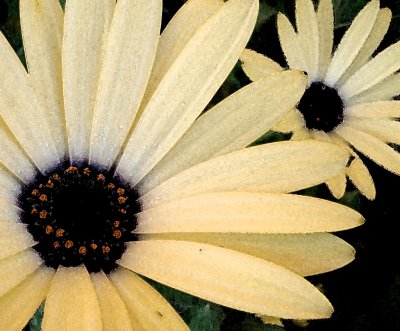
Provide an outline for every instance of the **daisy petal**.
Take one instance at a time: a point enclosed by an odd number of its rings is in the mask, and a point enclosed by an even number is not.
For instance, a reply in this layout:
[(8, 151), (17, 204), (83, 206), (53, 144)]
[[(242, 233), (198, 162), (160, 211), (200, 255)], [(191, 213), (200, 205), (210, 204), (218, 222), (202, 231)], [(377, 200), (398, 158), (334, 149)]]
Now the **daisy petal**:
[(357, 118), (364, 118), (379, 119), (400, 118), (400, 101), (394, 100), (388, 101), (379, 101), (368, 103), (362, 103), (346, 108), (346, 117), (356, 122)]
[(20, 218), (19, 216), (20, 216), (21, 209), (16, 206), (8, 201), (3, 199), (0, 199), (0, 205), (1, 215), (0, 220), (5, 220), (9, 221), (18, 222)]
[(273, 130), (278, 132), (287, 133), (298, 130), (298, 129), (305, 128), (305, 125), (304, 120), (302, 114), (295, 108), (291, 110), (279, 121), (278, 121), (276, 125), (274, 125)]
[(354, 96), (367, 90), (377, 84), (381, 82), (392, 74), (397, 70), (400, 69), (400, 61), (398, 60), (400, 56), (400, 41), (387, 48), (362, 67), (350, 78), (346, 82), (340, 89), (339, 92), (346, 99)]
[(0, 80), (0, 113), (4, 121), (23, 148), (39, 169), (44, 172), (58, 162), (60, 157), (57, 152), (47, 120), (44, 110), (37, 97), (31, 81), (23, 66), (2, 33), (0, 33), (0, 70), (2, 77)]
[(5, 170), (0, 167), (0, 198), (7, 200), (9, 203), (14, 204), (17, 196), (20, 191), (21, 187), (20, 184), (17, 179), (12, 176), (9, 172)]
[(126, 331), (133, 330), (131, 322), (126, 308), (121, 298), (114, 287), (111, 283), (106, 275), (102, 271), (100, 272), (91, 274), (91, 278), (96, 291), (100, 306), (103, 329), (111, 331), (126, 330)]
[(342, 125), (342, 126), (336, 129), (336, 133), (343, 137), (346, 140), (362, 153), (386, 169), (396, 174), (400, 174), (400, 154), (392, 148), (387, 145), (382, 141), (368, 134), (355, 129), (349, 126)]
[(210, 245), (183, 241), (163, 240), (151, 240), (149, 241), (140, 241), (128, 244), (128, 248), (119, 263), (132, 270), (167, 285), (216, 303), (236, 309), (249, 312), (294, 319), (308, 319), (329, 317), (333, 310), (327, 299), (314, 287), (302, 278), (287, 270), (266, 261), (244, 254)]
[(0, 260), (0, 297), (24, 280), (27, 276), (36, 270), (43, 262), (43, 261), (39, 256), (36, 251), (32, 249), (28, 249), (16, 254)]
[(125, 304), (131, 319), (134, 330), (188, 330), (188, 328), (179, 316), (166, 300), (153, 288), (143, 280), (133, 273), (122, 268), (119, 268), (110, 275), (111, 280)]
[(349, 178), (361, 193), (370, 200), (374, 200), (376, 195), (375, 186), (372, 177), (369, 172), (367, 167), (364, 164), (360, 158), (355, 158), (350, 165), (346, 170), (346, 172)]
[(332, 53), (334, 34), (333, 36), (334, 26), (334, 20), (332, 2), (331, 0), (320, 0), (318, 7), (317, 14), (318, 25), (319, 43), (318, 75), (317, 79), (323, 79), (325, 76), (331, 60), (331, 53)]
[(35, 243), (33, 239), (28, 233), (25, 225), (20, 223), (8, 221), (0, 220), (0, 259), (6, 258), (11, 255), (15, 254), (35, 245)]
[(356, 129), (369, 134), (375, 137), (384, 142), (389, 143), (400, 144), (400, 124), (397, 120), (381, 119), (370, 119), (366, 118), (360, 119), (353, 120), (349, 119), (346, 124)]
[(64, 27), (64, 36), (62, 52), (62, 65), (65, 111), (70, 157), (72, 161), (81, 161), (89, 156), (89, 146), (94, 104), (97, 88), (103, 47), (106, 39), (115, 4), (113, 0), (94, 1), (82, 0), (68, 0), (66, 4)]
[(250, 80), (255, 81), (262, 80), (268, 76), (282, 71), (283, 69), (279, 64), (267, 57), (254, 51), (249, 49), (245, 49), (240, 57), (241, 64), (243, 70)]
[(289, 194), (252, 193), (244, 192), (222, 192), (196, 195), (170, 202), (141, 212), (138, 216), (138, 225), (135, 232), (140, 233), (185, 232), (222, 232), (257, 233), (303, 233), (339, 231), (361, 225), (364, 218), (358, 213), (347, 207), (325, 200)]
[(233, 67), (249, 38), (256, 19), (258, 8), (258, 1), (252, 0), (232, 0), (224, 4), (220, 10), (201, 27), (182, 51), (156, 90), (137, 126), (118, 165), (117, 172), (134, 185), (148, 173), (179, 139), (189, 127), (204, 108)]
[(46, 110), (51, 132), (56, 143), (56, 147), (60, 156), (65, 156), (67, 153), (67, 144), (65, 126), (65, 117), (63, 105), (63, 94), (61, 65), (61, 53), (63, 34), (63, 14), (62, 9), (58, 1), (46, 0), (29, 0), (25, 1), (20, 1), (20, 7), (21, 27), (27, 64), (32, 82), (41, 98), (42, 103), (46, 106)]
[(162, 8), (162, 0), (119, 0), (116, 6), (104, 55), (95, 106), (90, 146), (90, 162), (110, 168), (126, 138), (137, 111), (150, 75), (151, 69), (156, 51), (160, 31)]
[(362, 48), (371, 32), (375, 22), (379, 9), (379, 0), (373, 0), (365, 6), (358, 14), (349, 28), (343, 37), (333, 57), (325, 78), (325, 82), (332, 87), (337, 82), (354, 60)]
[(67, 268), (59, 266), (53, 279), (46, 299), (44, 315), (42, 323), (43, 330), (102, 330), (102, 325), (101, 320), (99, 303), (97, 299), (95, 290), (89, 274), (84, 266)]
[(1, 313), (0, 318), (0, 330), (22, 330), (31, 318), (45, 298), (49, 288), (54, 272), (52, 269), (44, 268), (39, 268), (37, 271), (27, 277), (24, 281), (0, 298), (0, 309)]
[(306, 66), (306, 70), (310, 80), (314, 80), (318, 74), (319, 48), (319, 34), (317, 17), (314, 8), (314, 6), (311, 0), (296, 0), (296, 8), (295, 12), (296, 16), (296, 22), (298, 34), (299, 42), (303, 45), (303, 49), (305, 57)]
[(173, 17), (164, 30), (161, 35), (159, 41), (153, 67), (141, 105), (141, 110), (143, 110), (159, 84), (178, 56), (199, 28), (220, 9), (224, 2), (223, 0), (192, 0), (186, 2)]
[[(152, 170), (143, 180), (139, 187), (142, 192), (148, 191), (174, 175), (196, 164), (216, 156), (225, 154), (245, 147), (269, 130), (279, 118), (296, 104), (304, 92), (307, 79), (302, 72), (286, 71), (248, 85), (224, 100), (200, 117), (171, 150)], [(218, 127), (214, 123), (219, 123)]]
[(279, 192), (285, 193), (295, 191), (321, 183), (341, 172), (347, 161), (348, 153), (344, 148), (331, 144), (313, 141), (304, 141), (300, 142), (282, 142), (252, 147), (215, 158), (192, 167), (165, 182), (140, 198), (145, 209), (153, 205), (187, 196), (203, 193), (226, 191)]
[(145, 240), (168, 239), (204, 243), (237, 251), (257, 257), (283, 267), (303, 276), (308, 276), (328, 272), (340, 268), (349, 263), (354, 259), (355, 249), (343, 240), (330, 234), (325, 233), (303, 234), (259, 234), (237, 233), (164, 233), (162, 234), (150, 234), (141, 236), (141, 240)]
[(345, 192), (346, 186), (346, 177), (344, 173), (342, 173), (326, 181), (326, 184), (328, 188), (332, 194), (336, 199), (341, 199), (343, 196)]

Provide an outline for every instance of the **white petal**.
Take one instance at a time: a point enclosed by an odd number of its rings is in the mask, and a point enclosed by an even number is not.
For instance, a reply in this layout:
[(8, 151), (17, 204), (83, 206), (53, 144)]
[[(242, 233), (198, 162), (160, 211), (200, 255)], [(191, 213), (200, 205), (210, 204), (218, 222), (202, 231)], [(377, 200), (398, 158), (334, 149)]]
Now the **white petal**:
[(330, 0), (320, 0), (318, 7), (317, 14), (318, 25), (319, 41), (319, 54), (318, 71), (318, 75), (317, 79), (322, 80), (325, 76), (331, 60), (331, 56), (333, 44), (334, 34), (333, 36), (334, 28), (334, 19), (332, 1)]
[(367, 168), (364, 164), (360, 158), (355, 158), (351, 163), (346, 172), (349, 178), (352, 182), (360, 191), (360, 192), (370, 200), (374, 200), (376, 195), (375, 185), (371, 176)]
[(279, 132), (286, 133), (295, 131), (299, 129), (305, 128), (305, 123), (302, 114), (295, 108), (291, 110), (279, 121), (278, 121), (276, 125), (274, 125), (273, 130)]
[[(33, 246), (35, 243), (33, 239), (29, 233), (28, 233), (25, 225), (14, 221), (8, 221), (0, 220), (0, 259), (5, 258)], [(3, 208), (1, 208), (1, 209), (3, 213)]]
[(326, 180), (326, 184), (328, 188), (332, 194), (336, 199), (341, 199), (343, 196), (345, 192), (346, 186), (346, 177), (344, 171), (343, 173), (338, 175), (327, 181)]
[(264, 79), (268, 76), (282, 71), (283, 69), (279, 64), (267, 57), (263, 55), (249, 49), (245, 49), (241, 55), (240, 58), (243, 70), (251, 81), (256, 81)]
[(378, 101), (369, 103), (365, 103), (355, 104), (354, 106), (346, 107), (345, 112), (346, 119), (356, 120), (358, 118), (384, 119), (395, 118), (400, 118), (400, 101), (394, 100), (392, 101)]
[(137, 111), (149, 77), (155, 54), (160, 31), (162, 7), (162, 0), (119, 0), (116, 6), (104, 55), (95, 106), (90, 146), (90, 162), (110, 168), (126, 138)]
[(20, 191), (21, 187), (21, 183), (7, 171), (3, 169), (0, 166), (0, 198), (4, 199), (11, 203), (11, 204), (15, 204), (17, 195)]
[(180, 138), (208, 103), (236, 62), (250, 36), (255, 23), (258, 7), (258, 1), (252, 0), (231, 0), (199, 29), (178, 57), (156, 90), (137, 126), (118, 165), (117, 172), (134, 186), (159, 161)]
[(10, 202), (1, 198), (0, 199), (0, 205), (1, 213), (0, 220), (4, 220), (17, 222), (19, 221), (19, 217), (21, 210), (16, 206)]

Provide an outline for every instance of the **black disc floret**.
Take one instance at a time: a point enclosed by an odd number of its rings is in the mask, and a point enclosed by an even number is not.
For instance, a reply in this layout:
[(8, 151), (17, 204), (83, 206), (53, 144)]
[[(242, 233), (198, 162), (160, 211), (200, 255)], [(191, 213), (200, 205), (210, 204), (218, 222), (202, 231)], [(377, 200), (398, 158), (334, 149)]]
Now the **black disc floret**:
[(303, 114), (307, 129), (320, 130), (326, 132), (330, 132), (343, 122), (344, 105), (342, 99), (335, 88), (329, 86), (321, 82), (314, 82), (307, 88), (298, 105), (298, 110)]
[(137, 240), (136, 236), (132, 232), (137, 226), (136, 214), (141, 211), (138, 201), (138, 193), (107, 171), (101, 171), (96, 167), (83, 165), (81, 166), (72, 166), (58, 167), (46, 176), (38, 174), (34, 180), (24, 188), (19, 196), (19, 204), (22, 210), (21, 219), (37, 243), (34, 247), (43, 259), (46, 265), (55, 269), (59, 266), (72, 267), (84, 264), (89, 272), (98, 272), (102, 270), (108, 273), (116, 268), (116, 261), (120, 259), (126, 248), (126, 242)]

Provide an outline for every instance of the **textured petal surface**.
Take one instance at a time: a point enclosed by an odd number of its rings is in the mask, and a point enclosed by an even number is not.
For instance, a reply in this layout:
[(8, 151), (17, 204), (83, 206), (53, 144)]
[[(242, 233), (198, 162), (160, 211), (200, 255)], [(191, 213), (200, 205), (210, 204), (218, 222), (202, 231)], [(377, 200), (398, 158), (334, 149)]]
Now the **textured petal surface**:
[[(0, 259), (2, 259), (22, 251), (28, 248), (33, 246), (35, 243), (32, 237), (28, 233), (25, 225), (16, 222), (0, 220)], [(3, 208), (1, 208), (2, 212), (3, 214)]]
[(338, 199), (342, 198), (345, 192), (346, 186), (346, 177), (344, 173), (343, 171), (343, 173), (338, 175), (327, 181), (326, 182), (326, 186), (327, 184), (328, 188), (332, 194), (336, 199)]
[(117, 172), (134, 185), (158, 162), (179, 139), (202, 111), (235, 64), (247, 41), (255, 24), (258, 8), (258, 1), (250, 0), (232, 0), (223, 5), (222, 9), (203, 25), (190, 41), (169, 70), (155, 92), (137, 126), (118, 165)]
[(204, 243), (210, 244), (216, 246), (230, 249), (261, 258), (283, 267), (303, 276), (313, 275), (327, 272), (341, 267), (349, 263), (354, 259), (355, 251), (352, 247), (343, 240), (335, 236), (326, 233), (304, 234), (258, 234), (224, 233), (166, 233), (164, 234), (150, 234), (141, 236), (142, 240), (168, 239)]
[(251, 193), (243, 192), (223, 192), (198, 195), (178, 200), (141, 212), (138, 216), (138, 226), (135, 232), (141, 233), (174, 232), (229, 232), (252, 233), (298, 233), (329, 232), (347, 229), (363, 224), (363, 217), (352, 209), (342, 205), (320, 199), (288, 194)]
[(100, 305), (101, 315), (103, 330), (112, 331), (124, 330), (128, 331), (133, 330), (129, 315), (124, 303), (114, 287), (105, 274), (101, 270), (101, 272), (91, 274), (91, 278), (96, 291), (97, 297)]
[(357, 104), (353, 106), (346, 108), (345, 113), (346, 117), (356, 121), (353, 117), (369, 118), (373, 119), (386, 118), (400, 118), (400, 101), (396, 101), (380, 101), (369, 103), (365, 103)]
[(162, 0), (121, 0), (117, 2), (104, 55), (95, 107), (90, 146), (90, 161), (95, 164), (101, 164), (106, 167), (111, 167), (126, 137), (138, 108), (150, 74), (155, 54), (160, 31), (162, 7)]
[(318, 25), (319, 41), (319, 51), (318, 74), (318, 79), (323, 79), (329, 66), (331, 59), (331, 53), (332, 53), (334, 34), (333, 36), (334, 26), (334, 19), (332, 1), (330, 0), (320, 0), (318, 7), (317, 14)]
[(25, 1), (20, 1), (20, 6), (21, 28), (23, 37), (25, 54), (29, 73), (38, 94), (41, 98), (43, 105), (46, 106), (46, 112), (52, 134), (55, 141), (57, 150), (60, 156), (65, 156), (67, 153), (67, 145), (63, 99), (61, 51), (62, 47), (63, 31), (63, 14), (62, 9), (58, 1), (50, 0), (27, 0)]
[(37, 271), (27, 277), (24, 281), (0, 298), (0, 330), (22, 330), (31, 318), (39, 306), (46, 297), (54, 272), (52, 269), (44, 268), (39, 268)]
[(102, 330), (102, 325), (101, 320), (99, 303), (97, 299), (95, 290), (89, 274), (84, 266), (64, 268), (60, 266), (57, 271), (52, 281), (46, 300), (44, 315), (42, 323), (43, 330)]
[(374, 183), (372, 177), (369, 172), (367, 168), (364, 164), (360, 158), (355, 158), (347, 169), (347, 174), (349, 178), (353, 183), (360, 191), (366, 197), (371, 200), (375, 199), (376, 191)]
[(14, 177), (6, 170), (0, 167), (0, 198), (4, 199), (11, 203), (11, 204), (15, 204), (16, 198), (21, 188), (20, 182)]
[(347, 161), (348, 153), (344, 148), (331, 144), (313, 141), (305, 141), (303, 142), (287, 142), (273, 143), (249, 148), (212, 159), (190, 168), (165, 182), (142, 197), (142, 201), (145, 208), (166, 201), (170, 201), (178, 198), (206, 192), (231, 191), (276, 192), (287, 192), (296, 191), (325, 181), (342, 171)]
[(277, 123), (273, 128), (274, 131), (286, 133), (294, 131), (301, 129), (305, 130), (305, 125), (304, 120), (300, 112), (296, 109), (292, 109), (279, 121)]
[(109, 276), (126, 304), (129, 313), (135, 330), (187, 330), (189, 329), (173, 308), (158, 292), (138, 276), (131, 272), (122, 268), (119, 268)]
[(240, 57), (241, 65), (242, 63), (242, 68), (250, 80), (255, 81), (262, 80), (268, 76), (282, 71), (283, 69), (279, 64), (267, 57), (263, 55), (249, 49), (245, 49)]
[(8, 201), (3, 199), (0, 199), (0, 207), (1, 213), (0, 220), (18, 222), (21, 209), (16, 206)]
[(376, 119), (362, 118), (364, 119), (347, 120), (346, 124), (363, 132), (370, 134), (375, 137), (384, 142), (389, 143), (400, 144), (400, 122), (395, 120), (383, 119)]
[(79, 161), (87, 158), (89, 154), (90, 135), (92, 123), (94, 103), (96, 95), (103, 47), (106, 39), (115, 4), (113, 0), (94, 1), (84, 0), (67, 0), (65, 13), (64, 36), (62, 54), (63, 83), (65, 102), (65, 111), (70, 157), (72, 161)]
[(285, 269), (263, 260), (244, 254), (206, 244), (181, 241), (165, 240), (151, 240), (130, 243), (127, 250), (119, 263), (124, 266), (147, 277), (152, 278), (167, 285), (200, 297), (235, 309), (285, 318), (321, 318), (330, 316), (332, 312), (332, 307), (326, 298), (314, 287), (302, 278)]
[(140, 191), (147, 191), (174, 175), (196, 164), (216, 156), (225, 154), (245, 147), (269, 130), (281, 116), (294, 107), (304, 92), (307, 79), (302, 72), (285, 71), (249, 85), (243, 88), (226, 99), (200, 117), (166, 156), (144, 179)]

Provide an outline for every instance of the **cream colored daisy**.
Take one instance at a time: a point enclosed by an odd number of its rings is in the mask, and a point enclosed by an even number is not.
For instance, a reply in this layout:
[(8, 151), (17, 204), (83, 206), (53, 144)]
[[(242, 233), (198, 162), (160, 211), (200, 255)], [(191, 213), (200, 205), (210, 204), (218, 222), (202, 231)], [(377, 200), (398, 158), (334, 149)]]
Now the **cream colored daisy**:
[[(375, 56), (375, 52), (387, 31), (391, 20), (391, 11), (387, 8), (380, 9), (379, 0), (374, 0), (368, 3), (356, 17), (332, 56), (334, 19), (331, 0), (321, 0), (316, 11), (311, 0), (296, 0), (296, 32), (286, 16), (278, 13), (278, 31), (281, 45), (289, 67), (307, 72), (309, 78), (308, 87), (296, 109), (287, 115), (274, 129), (281, 132), (293, 132), (293, 139), (311, 139), (331, 141), (348, 148), (354, 148), (388, 170), (396, 174), (400, 174), (400, 154), (386, 143), (400, 144), (400, 124), (397, 120), (400, 116), (400, 101), (392, 99), (400, 93), (400, 77), (396, 71), (400, 69), (400, 42), (393, 44)], [(343, 173), (331, 179), (326, 183), (335, 197), (340, 198), (346, 191), (346, 175), (367, 198), (374, 199), (376, 194), (374, 184), (368, 170), (354, 150), (351, 149), (352, 161)], [(260, 54), (246, 50), (241, 57), (244, 69), (251, 80), (256, 81), (276, 72), (283, 70), (278, 64)]]
[(323, 182), (343, 171), (349, 155), (347, 151), (326, 142), (287, 142), (244, 149), (297, 103), (306, 86), (306, 79), (301, 72), (288, 71), (254, 83), (232, 95), (196, 120), (236, 62), (249, 38), (257, 16), (258, 2), (253, 0), (193, 0), (186, 3), (159, 37), (162, 4), (160, 0), (112, 1), (67, 0), (64, 16), (57, 0), (25, 0), (20, 2), (21, 21), (28, 74), (4, 37), (0, 34), (0, 112), (1, 116), (0, 183), (0, 330), (20, 330), (45, 299), (43, 330), (179, 330), (188, 328), (171, 306), (140, 275), (208, 300), (247, 312), (286, 318), (322, 318), (330, 316), (332, 309), (328, 299), (302, 277), (337, 269), (354, 259), (354, 249), (342, 240), (327, 233), (359, 226), (364, 221), (357, 212), (335, 203), (288, 193)]

